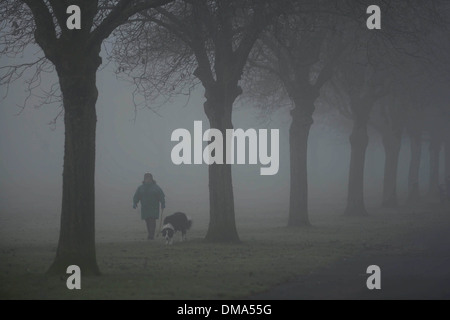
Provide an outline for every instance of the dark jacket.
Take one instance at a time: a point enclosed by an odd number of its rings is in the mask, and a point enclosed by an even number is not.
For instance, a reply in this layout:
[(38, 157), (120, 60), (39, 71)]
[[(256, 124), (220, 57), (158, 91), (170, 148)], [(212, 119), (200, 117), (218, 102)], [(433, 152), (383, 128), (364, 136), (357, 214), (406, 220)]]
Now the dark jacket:
[(159, 219), (159, 209), (160, 203), (163, 210), (165, 207), (165, 196), (161, 188), (154, 181), (149, 183), (144, 183), (138, 187), (134, 195), (133, 200), (133, 204), (135, 207), (140, 201), (141, 205), (141, 218), (145, 220), (145, 219), (150, 218)]

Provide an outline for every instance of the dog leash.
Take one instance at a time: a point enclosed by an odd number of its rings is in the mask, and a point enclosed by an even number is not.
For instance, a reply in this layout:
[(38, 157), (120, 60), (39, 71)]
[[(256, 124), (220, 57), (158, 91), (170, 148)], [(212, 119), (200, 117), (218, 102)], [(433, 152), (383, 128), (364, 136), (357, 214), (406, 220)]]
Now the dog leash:
[(161, 232), (162, 221), (163, 219), (164, 208), (162, 208), (161, 211), (161, 215), (160, 219), (159, 230), (156, 236), (159, 237), (159, 236)]

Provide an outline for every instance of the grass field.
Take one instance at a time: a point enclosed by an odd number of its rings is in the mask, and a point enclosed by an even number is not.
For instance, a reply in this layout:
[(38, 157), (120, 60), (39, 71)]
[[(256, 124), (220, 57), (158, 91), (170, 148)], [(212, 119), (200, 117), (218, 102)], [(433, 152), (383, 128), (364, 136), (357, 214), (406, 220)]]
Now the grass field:
[(309, 228), (283, 228), (280, 219), (264, 220), (260, 223), (244, 224), (238, 228), (242, 243), (236, 245), (206, 244), (202, 239), (205, 232), (204, 228), (193, 229), (186, 243), (175, 242), (173, 246), (165, 246), (161, 239), (151, 242), (145, 240), (111, 241), (97, 241), (97, 255), (102, 277), (82, 277), (81, 290), (67, 290), (64, 277), (48, 277), (44, 275), (55, 254), (55, 245), (44, 243), (0, 243), (0, 299), (236, 299), (243, 298), (335, 262), (340, 259), (350, 259), (362, 251), (366, 253), (394, 255), (401, 253), (414, 254), (423, 249), (409, 243), (410, 237), (420, 230), (432, 232), (435, 225), (450, 224), (449, 211), (429, 206), (419, 208), (396, 210), (377, 210), (367, 217), (351, 218), (328, 213), (313, 218), (314, 226)]

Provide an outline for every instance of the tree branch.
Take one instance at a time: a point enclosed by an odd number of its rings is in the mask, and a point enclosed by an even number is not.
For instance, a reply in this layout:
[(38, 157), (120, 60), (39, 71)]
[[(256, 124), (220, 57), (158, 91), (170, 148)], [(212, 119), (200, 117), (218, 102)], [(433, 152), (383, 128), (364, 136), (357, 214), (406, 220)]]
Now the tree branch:
[(277, 76), (278, 77), (280, 77), (280, 73), (272, 67), (267, 64), (263, 64), (259, 63), (252, 59), (249, 59), (248, 61), (250, 66), (267, 71)]
[(251, 23), (248, 28), (247, 28), (241, 41), (234, 53), (236, 64), (235, 72), (234, 77), (240, 79), (243, 69), (247, 61), (249, 55), (255, 43), (264, 29), (271, 21), (276, 15), (275, 10), (270, 14), (265, 14), (264, 9), (259, 6), (253, 15), (253, 19)]
[(325, 83), (327, 81), (332, 77), (334, 69), (338, 60), (339, 60), (342, 54), (345, 50), (349, 44), (345, 44), (341, 41), (334, 52), (331, 54), (332, 58), (327, 62), (319, 74), (319, 75), (314, 85), (316, 89), (320, 90), (320, 89)]
[(57, 40), (55, 27), (52, 16), (48, 9), (43, 0), (22, 0), (30, 9), (33, 15), (36, 27), (35, 32), (35, 38), (36, 42), (42, 49), (49, 60), (54, 59), (54, 52), (56, 41)]
[[(164, 22), (149, 15), (145, 12), (140, 13), (149, 21), (153, 22), (162, 27), (163, 27), (172, 33), (177, 37), (183, 41), (188, 45), (192, 45), (192, 41), (187, 33), (189, 33), (189, 29), (181, 23), (181, 21), (172, 14), (171, 15), (170, 21), (175, 23), (176, 25)], [(167, 18), (166, 13), (169, 14), (166, 10), (160, 10), (163, 8), (159, 8), (155, 10), (157, 11)], [(174, 22), (175, 19), (178, 22)]]
[(53, 10), (53, 13), (56, 18), (57, 22), (63, 33), (65, 33), (67, 29), (65, 26), (66, 26), (66, 17), (67, 3), (64, 2), (66, 1), (58, 0), (48, 0)]
[(114, 8), (95, 30), (92, 31), (89, 41), (89, 47), (100, 45), (103, 40), (109, 37), (109, 35), (113, 32), (115, 28), (122, 24), (132, 16), (137, 13), (142, 11), (164, 5), (173, 1), (174, 0), (145, 0), (139, 3), (133, 0), (120, 0), (118, 4)]

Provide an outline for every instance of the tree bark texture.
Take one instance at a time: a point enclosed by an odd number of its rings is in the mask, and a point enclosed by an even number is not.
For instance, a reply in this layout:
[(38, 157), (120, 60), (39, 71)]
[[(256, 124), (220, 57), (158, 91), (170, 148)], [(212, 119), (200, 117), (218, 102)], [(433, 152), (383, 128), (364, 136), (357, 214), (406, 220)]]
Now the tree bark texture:
[[(213, 164), (209, 166), (209, 190), (210, 212), (210, 219), (207, 233), (205, 239), (210, 242), (218, 242), (227, 243), (240, 242), (239, 237), (237, 232), (235, 218), (234, 199), (232, 183), (232, 175), (231, 164)], [(226, 137), (226, 129), (232, 129), (232, 107), (235, 99), (240, 93), (237, 87), (231, 93), (227, 90), (220, 90), (219, 88), (213, 92), (206, 92), (206, 101), (204, 105), (205, 112), (208, 118), (211, 127), (221, 131), (223, 137)], [(223, 143), (223, 155), (226, 156), (226, 143)]]
[(79, 59), (77, 55), (71, 60), (62, 61), (56, 68), (59, 76), (61, 89), (63, 96), (65, 132), (62, 205), (60, 231), (59, 240), (55, 259), (48, 272), (52, 274), (65, 274), (68, 265), (78, 265), (83, 275), (96, 275), (100, 273), (96, 260), (95, 239), (95, 153), (96, 127), (96, 113), (95, 106), (98, 95), (96, 84), (96, 71), (101, 62), (100, 58), (97, 54), (90, 58)]

